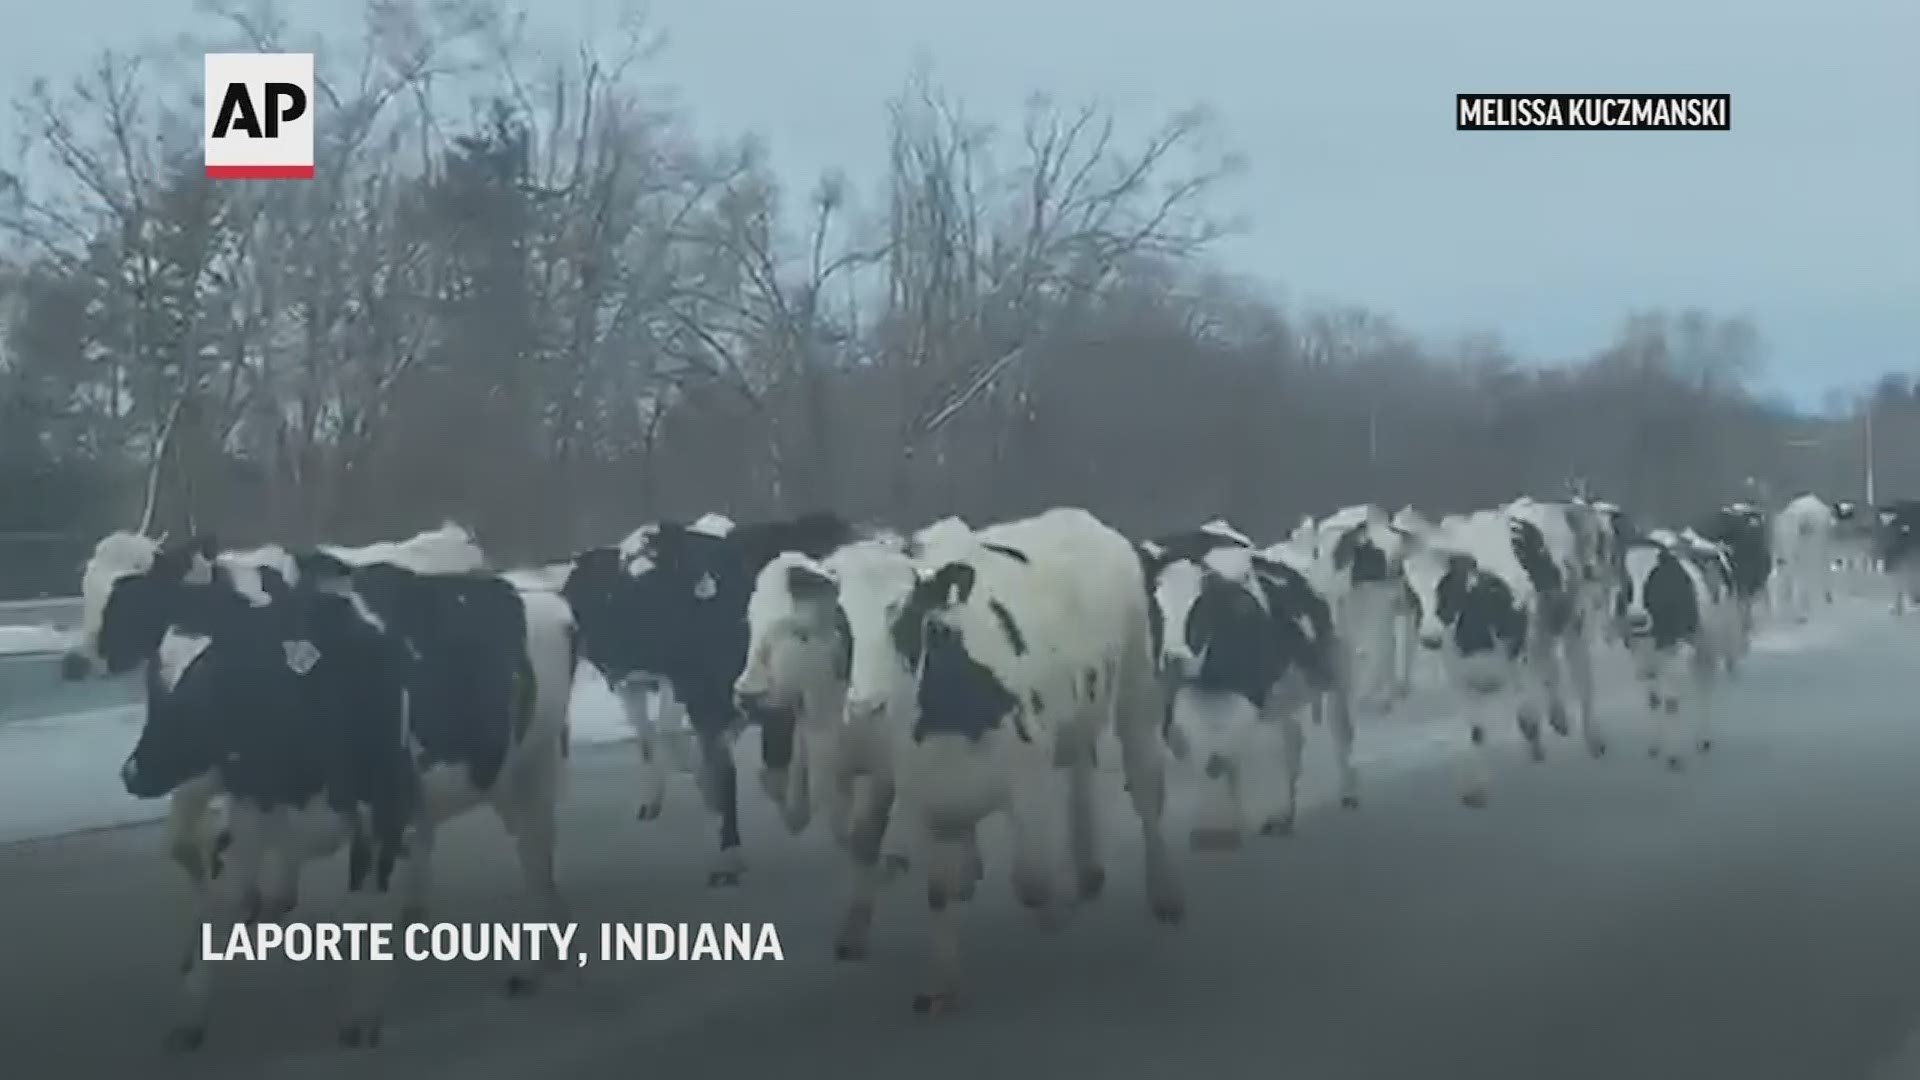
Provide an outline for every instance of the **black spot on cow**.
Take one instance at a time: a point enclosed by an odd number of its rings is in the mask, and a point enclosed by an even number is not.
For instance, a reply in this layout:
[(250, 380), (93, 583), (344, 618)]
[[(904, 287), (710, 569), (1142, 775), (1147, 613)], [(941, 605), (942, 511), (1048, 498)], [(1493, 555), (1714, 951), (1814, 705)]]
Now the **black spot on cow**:
[(922, 622), (925, 647), (917, 694), (919, 709), (912, 735), (917, 742), (935, 735), (961, 736), (976, 741), (1018, 708), (1019, 701), (1001, 682), (996, 674), (967, 653), (958, 631), (935, 619)]
[(1012, 613), (997, 598), (989, 601), (989, 608), (1008, 640), (1013, 654), (1017, 656), (1024, 655), (1027, 651), (1027, 644)]
[(1090, 702), (1096, 700), (1099, 694), (1099, 682), (1100, 678), (1099, 671), (1093, 668), (1086, 668), (1083, 673), (1083, 683), (1085, 699)]
[(943, 566), (933, 574), (916, 582), (889, 630), (893, 646), (910, 668), (920, 665), (925, 649), (926, 620), (935, 612), (966, 601), (970, 597), (976, 578), (974, 569), (963, 562), (952, 562)]
[(1045, 708), (1043, 696), (1036, 690), (1030, 690), (1028, 698), (1029, 706), (1036, 715), (1042, 714)]
[(832, 670), (835, 678), (843, 683), (850, 678), (851, 664), (852, 633), (849, 620), (844, 608), (836, 602), (832, 609), (835, 639)]
[[(1692, 640), (1700, 630), (1702, 614), (1692, 581), (1679, 555), (1663, 545), (1648, 544), (1658, 552), (1655, 565), (1642, 582), (1637, 583), (1630, 578), (1623, 579), (1616, 604), (1616, 616), (1623, 617), (1636, 601), (1647, 611), (1648, 621), (1644, 626), (1626, 626), (1625, 630), (1628, 637), (1650, 639), (1656, 648), (1667, 649), (1679, 642)], [(1636, 596), (1636, 588), (1643, 591), (1645, 595)]]
[(1482, 571), (1470, 556), (1457, 555), (1452, 558), (1436, 589), (1436, 618), (1450, 628), (1456, 648), (1466, 656), (1500, 649), (1511, 658), (1519, 657), (1526, 644), (1528, 614), (1518, 606), (1513, 591), (1497, 575)]
[(1337, 569), (1349, 571), (1350, 579), (1357, 584), (1385, 581), (1390, 577), (1389, 557), (1373, 542), (1368, 524), (1361, 523), (1343, 532), (1336, 541), (1333, 553), (1334, 564)]
[(990, 542), (981, 544), (985, 549), (999, 554), (1023, 564), (1029, 564), (1030, 560), (1026, 553), (1010, 546)]

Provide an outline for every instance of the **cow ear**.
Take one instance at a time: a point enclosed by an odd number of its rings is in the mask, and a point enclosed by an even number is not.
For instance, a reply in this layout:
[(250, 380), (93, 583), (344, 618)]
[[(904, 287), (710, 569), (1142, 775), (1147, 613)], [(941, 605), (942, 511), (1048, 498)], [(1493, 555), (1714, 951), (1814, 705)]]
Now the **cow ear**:
[(188, 562), (181, 579), (184, 584), (193, 585), (207, 585), (212, 583), (214, 576), (214, 566), (212, 561), (199, 550), (188, 551)]
[(802, 602), (826, 600), (836, 598), (838, 591), (837, 584), (833, 578), (807, 565), (795, 565), (788, 568), (787, 577), (788, 589), (795, 600)]
[(695, 598), (703, 601), (712, 599), (717, 593), (717, 582), (711, 571), (703, 573), (695, 583), (693, 590), (693, 594)]

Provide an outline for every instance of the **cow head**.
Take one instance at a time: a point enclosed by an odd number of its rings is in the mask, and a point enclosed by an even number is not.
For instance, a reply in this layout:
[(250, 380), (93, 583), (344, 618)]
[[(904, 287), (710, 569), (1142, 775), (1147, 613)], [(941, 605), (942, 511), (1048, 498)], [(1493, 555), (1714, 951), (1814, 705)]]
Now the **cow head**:
[(1464, 611), (1466, 599), (1480, 571), (1477, 562), (1470, 556), (1433, 543), (1421, 543), (1410, 551), (1404, 563), (1405, 580), (1415, 611), (1417, 636), (1423, 648), (1433, 650), (1441, 647), (1449, 630), (1457, 624)]
[(973, 598), (978, 571), (967, 561), (955, 559), (932, 569), (916, 568), (916, 579), (890, 626), (888, 635), (893, 654), (889, 667), (888, 703), (905, 706), (913, 717), (916, 739), (930, 731), (975, 735), (993, 726), (1020, 704), (994, 672), (971, 654), (955, 615)]
[(1653, 632), (1656, 606), (1653, 597), (1668, 592), (1672, 586), (1672, 579), (1678, 576), (1680, 585), (1685, 585), (1685, 571), (1667, 544), (1649, 539), (1640, 539), (1631, 544), (1623, 555), (1623, 568), (1615, 595), (1614, 612), (1622, 637), (1629, 641), (1644, 638)]
[(744, 713), (791, 709), (807, 687), (847, 682), (850, 666), (851, 633), (839, 601), (839, 582), (821, 563), (801, 553), (783, 553), (760, 570), (747, 605), (748, 646), (744, 666), (734, 683), (735, 702)]
[(62, 675), (69, 680), (81, 680), (102, 670), (109, 674), (124, 674), (152, 655), (178, 610), (182, 586), (212, 583), (217, 544), (212, 536), (201, 536), (177, 545), (163, 546), (160, 541), (121, 531), (100, 540), (82, 576), (82, 627), (74, 645), (62, 658)]

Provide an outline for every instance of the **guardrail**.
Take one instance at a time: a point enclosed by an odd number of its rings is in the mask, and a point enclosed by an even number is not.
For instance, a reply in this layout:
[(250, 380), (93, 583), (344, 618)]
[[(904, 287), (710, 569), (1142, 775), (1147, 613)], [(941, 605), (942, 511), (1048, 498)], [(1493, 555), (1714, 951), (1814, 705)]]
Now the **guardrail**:
[(0, 601), (0, 625), (42, 624), (66, 626), (73, 626), (79, 623), (82, 602), (80, 596), (66, 597), (50, 597), (22, 600)]

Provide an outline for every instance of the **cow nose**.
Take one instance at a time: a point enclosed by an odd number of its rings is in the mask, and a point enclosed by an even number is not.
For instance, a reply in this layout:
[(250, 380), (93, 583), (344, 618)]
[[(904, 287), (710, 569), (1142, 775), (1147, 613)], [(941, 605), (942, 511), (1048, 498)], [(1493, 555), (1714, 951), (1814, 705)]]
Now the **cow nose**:
[(1221, 754), (1216, 753), (1208, 755), (1204, 767), (1204, 772), (1207, 778), (1215, 780), (1224, 779), (1232, 773), (1232, 766), (1228, 758)]
[(1652, 620), (1650, 614), (1643, 611), (1629, 613), (1625, 621), (1627, 629), (1634, 633), (1645, 633), (1651, 629)]
[(1441, 635), (1433, 633), (1423, 633), (1420, 637), (1420, 643), (1423, 648), (1430, 650), (1436, 650), (1440, 648), (1442, 644), (1442, 639)]
[(871, 722), (880, 716), (885, 708), (884, 701), (876, 699), (849, 699), (846, 706), (848, 721), (855, 723)]
[(90, 658), (83, 653), (76, 651), (70, 651), (63, 654), (60, 664), (60, 674), (64, 681), (79, 681), (87, 677), (92, 667)]

